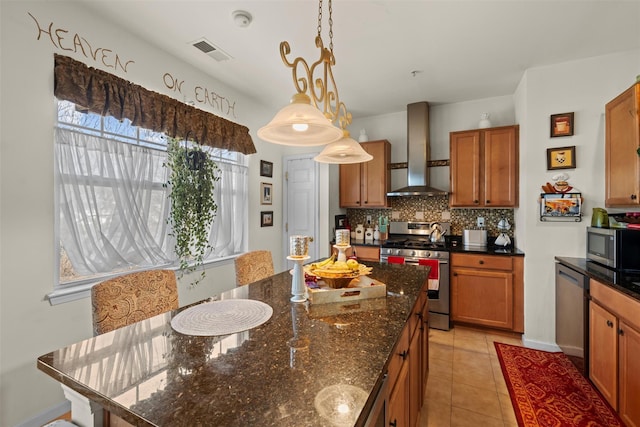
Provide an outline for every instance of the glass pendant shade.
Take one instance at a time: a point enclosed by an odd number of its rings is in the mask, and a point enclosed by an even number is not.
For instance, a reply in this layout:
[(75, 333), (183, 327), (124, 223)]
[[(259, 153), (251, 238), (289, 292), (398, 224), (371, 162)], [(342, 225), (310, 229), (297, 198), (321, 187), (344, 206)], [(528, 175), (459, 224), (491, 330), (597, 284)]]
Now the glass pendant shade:
[(358, 142), (351, 138), (348, 131), (344, 130), (343, 133), (343, 137), (337, 141), (329, 144), (324, 148), (322, 152), (315, 157), (314, 160), (321, 163), (344, 164), (360, 163), (369, 161), (373, 159), (373, 156), (366, 152)]
[(324, 116), (320, 110), (312, 105), (309, 96), (303, 93), (298, 93), (292, 97), (290, 104), (280, 110), (269, 123), (258, 130), (257, 134), (261, 139), (273, 143), (292, 146), (313, 146), (324, 145), (339, 140), (343, 135), (342, 130), (332, 124), (330, 120)]

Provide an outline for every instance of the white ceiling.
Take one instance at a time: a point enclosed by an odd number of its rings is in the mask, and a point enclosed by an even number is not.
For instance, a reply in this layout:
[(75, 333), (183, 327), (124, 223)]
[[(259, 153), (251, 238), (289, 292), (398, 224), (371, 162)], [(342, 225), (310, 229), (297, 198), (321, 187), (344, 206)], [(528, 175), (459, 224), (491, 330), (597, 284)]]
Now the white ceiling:
[[(491, 1), (425, 0), (333, 0), (333, 39), (336, 62), (334, 73), (340, 97), (355, 118), (405, 110), (408, 103), (426, 101), (435, 104), (456, 102), (513, 94), (525, 70), (535, 67), (640, 48), (640, 1), (516, 0)], [(310, 64), (319, 58), (319, 51), (313, 43), (317, 32), (318, 2), (314, 0), (271, 1), (225, 0), (194, 1), (184, 0), (81, 0), (101, 16), (127, 28), (135, 34), (275, 110), (284, 106), (295, 92), (291, 70), (282, 63), (279, 51), (280, 41), (288, 40), (291, 46), (290, 60), (302, 55)], [(204, 37), (233, 58), (220, 63), (193, 47), (191, 43)], [(235, 24), (231, 13), (236, 10), (246, 10), (253, 16), (253, 22), (243, 29)], [(329, 45), (328, 26), (328, 0), (324, 0), (322, 35), (325, 45)]]

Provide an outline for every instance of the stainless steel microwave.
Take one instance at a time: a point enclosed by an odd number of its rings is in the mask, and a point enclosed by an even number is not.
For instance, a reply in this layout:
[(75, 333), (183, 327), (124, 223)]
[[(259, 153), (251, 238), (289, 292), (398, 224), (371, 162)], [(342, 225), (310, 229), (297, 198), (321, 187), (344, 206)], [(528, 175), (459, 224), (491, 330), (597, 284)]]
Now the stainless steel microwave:
[(640, 272), (640, 230), (636, 229), (622, 229), (587, 227), (586, 258), (592, 261), (616, 270), (627, 271)]

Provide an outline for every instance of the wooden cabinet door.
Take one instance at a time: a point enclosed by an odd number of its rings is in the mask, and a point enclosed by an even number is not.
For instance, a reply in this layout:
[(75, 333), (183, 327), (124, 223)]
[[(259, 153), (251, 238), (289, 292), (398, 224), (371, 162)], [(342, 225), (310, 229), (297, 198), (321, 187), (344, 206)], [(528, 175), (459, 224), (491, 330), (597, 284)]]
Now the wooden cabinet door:
[(484, 131), (484, 191), (483, 202), (485, 206), (490, 207), (498, 206), (503, 207), (516, 207), (518, 203), (518, 173), (519, 169), (518, 162), (518, 126), (500, 127)]
[(407, 363), (403, 363), (401, 367), (395, 384), (389, 398), (389, 427), (405, 427), (409, 425), (408, 414), (409, 416), (409, 376), (408, 378), (409, 369)]
[(638, 206), (640, 202), (640, 157), (636, 151), (640, 146), (640, 82), (636, 84), (611, 101), (606, 104), (605, 115), (606, 120), (605, 133), (605, 203), (606, 207), (623, 206)]
[(452, 267), (451, 282), (451, 312), (452, 320), (504, 329), (513, 329), (513, 272), (486, 270), (472, 270), (464, 268)]
[(428, 306), (428, 300), (423, 309), (422, 323), (420, 327), (422, 335), (421, 338), (421, 386), (421, 399), (423, 402), (426, 392), (425, 388), (427, 384), (429, 371), (429, 329)]
[(341, 207), (361, 207), (361, 168), (360, 164), (341, 164), (339, 167), (339, 198)]
[(386, 207), (387, 203), (387, 197), (386, 195), (389, 190), (389, 181), (390, 172), (387, 167), (390, 159), (390, 144), (386, 141), (376, 141), (372, 142), (363, 143), (362, 146), (367, 152), (373, 156), (372, 161), (361, 163), (362, 173), (362, 196), (361, 207)]
[(390, 171), (388, 167), (390, 159), (390, 143), (384, 140), (362, 143), (362, 148), (374, 157), (371, 161), (357, 164), (341, 164), (339, 168), (340, 178), (340, 207), (346, 208), (351, 207), (387, 207), (387, 193), (390, 189)]
[(408, 376), (409, 378), (409, 426), (416, 426), (422, 403), (421, 382), (421, 353), (421, 334), (419, 328), (414, 331), (414, 332), (410, 345), (407, 361), (409, 368)]
[(480, 131), (467, 131), (465, 132), (454, 132), (450, 134), (450, 176), (451, 184), (450, 205), (453, 207), (473, 207), (481, 205), (480, 182), (481, 184), (480, 157)]
[(589, 327), (589, 376), (591, 380), (613, 408), (617, 410), (617, 379), (618, 345), (617, 339), (618, 321), (616, 317), (608, 311), (592, 300), (589, 305), (589, 312), (590, 316)]
[(618, 409), (620, 416), (628, 427), (640, 427), (640, 405), (638, 404), (640, 397), (640, 332), (625, 323), (621, 321), (619, 327), (619, 407)]

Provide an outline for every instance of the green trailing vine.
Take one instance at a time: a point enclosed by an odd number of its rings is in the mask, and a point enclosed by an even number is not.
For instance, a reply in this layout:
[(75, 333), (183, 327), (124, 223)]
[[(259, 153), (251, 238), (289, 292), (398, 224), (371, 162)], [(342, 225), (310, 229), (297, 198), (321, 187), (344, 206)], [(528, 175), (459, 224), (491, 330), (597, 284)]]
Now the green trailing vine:
[[(204, 259), (210, 249), (209, 238), (210, 229), (217, 211), (217, 205), (214, 200), (214, 194), (215, 182), (219, 180), (219, 169), (215, 161), (197, 144), (187, 146), (182, 144), (179, 140), (171, 138), (168, 144), (168, 156), (165, 165), (171, 169), (169, 180), (164, 186), (170, 188), (171, 211), (167, 221), (171, 228), (170, 235), (175, 238), (175, 252), (180, 262), (181, 275), (195, 271), (198, 266), (202, 265)], [(197, 284), (206, 276), (203, 268), (201, 275), (191, 283), (191, 287)]]

